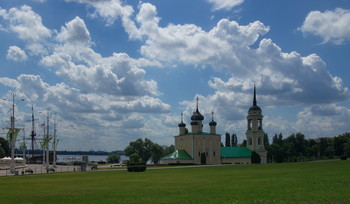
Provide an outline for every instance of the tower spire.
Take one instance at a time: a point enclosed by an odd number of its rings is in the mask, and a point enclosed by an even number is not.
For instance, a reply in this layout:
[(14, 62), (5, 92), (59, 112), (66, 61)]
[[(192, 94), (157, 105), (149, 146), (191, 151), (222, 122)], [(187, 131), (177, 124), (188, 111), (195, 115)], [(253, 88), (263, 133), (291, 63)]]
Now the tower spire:
[(254, 95), (253, 102), (253, 106), (257, 106), (256, 95), (256, 87), (254, 83)]
[(196, 110), (198, 113), (198, 108), (199, 98), (197, 95), (196, 102), (197, 100), (196, 105)]

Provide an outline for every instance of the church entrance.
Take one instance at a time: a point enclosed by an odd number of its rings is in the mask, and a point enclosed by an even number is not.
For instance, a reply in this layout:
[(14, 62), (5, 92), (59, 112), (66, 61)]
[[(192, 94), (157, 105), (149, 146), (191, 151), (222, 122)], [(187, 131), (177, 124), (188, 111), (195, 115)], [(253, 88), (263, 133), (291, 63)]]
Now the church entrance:
[(206, 155), (203, 151), (203, 153), (201, 153), (201, 165), (206, 165)]

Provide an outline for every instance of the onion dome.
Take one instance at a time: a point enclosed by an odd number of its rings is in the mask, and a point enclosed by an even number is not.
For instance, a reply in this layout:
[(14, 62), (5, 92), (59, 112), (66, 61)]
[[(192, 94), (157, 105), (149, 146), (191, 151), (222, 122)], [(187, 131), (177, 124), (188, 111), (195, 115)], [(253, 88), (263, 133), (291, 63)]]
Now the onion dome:
[(214, 121), (212, 121), (208, 124), (211, 126), (216, 126), (218, 124)]
[(197, 100), (196, 98), (197, 102), (196, 111), (192, 113), (194, 114), (191, 116), (191, 120), (194, 121), (199, 121), (200, 119), (200, 121), (204, 120), (204, 116), (199, 112), (198, 107), (198, 102), (199, 98), (197, 96)]
[(181, 113), (181, 121), (178, 125), (178, 127), (186, 127), (186, 125), (183, 121), (183, 113)]
[(191, 120), (197, 120), (195, 121), (202, 120), (200, 121), (204, 120), (204, 116), (199, 112), (198, 107), (195, 112), (194, 111), (192, 117), (191, 115)]
[(178, 127), (186, 127), (186, 124), (182, 122), (178, 124)]
[(217, 124), (214, 120), (214, 115), (213, 117), (214, 113), (212, 110), (212, 120), (209, 124), (209, 126), (216, 126)]

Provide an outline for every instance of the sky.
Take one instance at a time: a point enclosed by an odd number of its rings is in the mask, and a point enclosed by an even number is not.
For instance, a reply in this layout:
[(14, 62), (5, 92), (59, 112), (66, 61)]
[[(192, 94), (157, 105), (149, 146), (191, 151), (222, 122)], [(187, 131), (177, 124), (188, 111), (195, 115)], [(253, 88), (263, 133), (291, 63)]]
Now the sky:
[(161, 145), (174, 145), (174, 136), (179, 133), (178, 126), (182, 112), (184, 121), (190, 130), (190, 118), (196, 106), (196, 98), (199, 97), (199, 110), (205, 117), (203, 130), (209, 132), (209, 124), (213, 116), (217, 124), (217, 133), (222, 135), (222, 143), (226, 132), (237, 134), (239, 144), (245, 139), (247, 111), (252, 104), (254, 83), (257, 90), (257, 102), (264, 114), (263, 128), (270, 138), (279, 133), (286, 137), (293, 133), (301, 132), (308, 138), (331, 137), (350, 131), (350, 2), (346, 0), (298, 0), (290, 1), (268, 0), (255, 1), (251, 0), (155, 0), (133, 1), (111, 0), (1, 0), (0, 8), (0, 98), (0, 116), (1, 136), (4, 137), (10, 120), (12, 104), (12, 93), (15, 93), (15, 108), (16, 126), (25, 129), (18, 135), (28, 138), (31, 130), (31, 110), (33, 105), (38, 142), (43, 133), (41, 125), (49, 115), (51, 134), (54, 120), (56, 123), (59, 150), (123, 150), (130, 142), (140, 138), (148, 138)]

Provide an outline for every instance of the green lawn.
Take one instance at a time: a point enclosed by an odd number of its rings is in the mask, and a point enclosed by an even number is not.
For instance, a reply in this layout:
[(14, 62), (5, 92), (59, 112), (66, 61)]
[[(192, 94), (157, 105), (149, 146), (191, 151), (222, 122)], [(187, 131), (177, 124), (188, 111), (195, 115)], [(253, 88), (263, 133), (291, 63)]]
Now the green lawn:
[(301, 203), (350, 203), (350, 161), (331, 161), (329, 162), (318, 162), (282, 164), (228, 166), (178, 169), (162, 169), (150, 170), (140, 173), (130, 173), (126, 171), (90, 172), (60, 173), (53, 174), (0, 177), (0, 203), (182, 203)]

